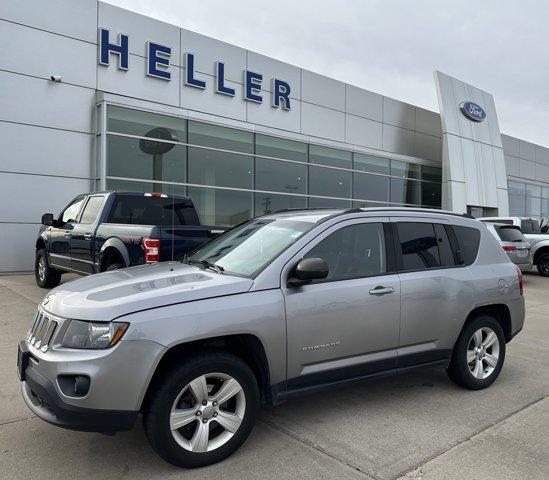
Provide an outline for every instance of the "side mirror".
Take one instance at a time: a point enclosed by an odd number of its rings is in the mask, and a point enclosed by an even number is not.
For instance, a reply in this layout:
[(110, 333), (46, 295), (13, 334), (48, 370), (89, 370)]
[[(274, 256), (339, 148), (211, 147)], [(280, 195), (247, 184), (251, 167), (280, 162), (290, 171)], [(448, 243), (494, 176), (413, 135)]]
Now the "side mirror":
[(41, 223), (44, 225), (49, 226), (53, 226), (54, 224), (54, 218), (52, 213), (46, 213), (42, 215)]
[(288, 286), (298, 287), (309, 283), (313, 280), (326, 278), (328, 276), (329, 270), (328, 266), (324, 260), (320, 258), (309, 258), (300, 260), (293, 270), (289, 277), (287, 282)]

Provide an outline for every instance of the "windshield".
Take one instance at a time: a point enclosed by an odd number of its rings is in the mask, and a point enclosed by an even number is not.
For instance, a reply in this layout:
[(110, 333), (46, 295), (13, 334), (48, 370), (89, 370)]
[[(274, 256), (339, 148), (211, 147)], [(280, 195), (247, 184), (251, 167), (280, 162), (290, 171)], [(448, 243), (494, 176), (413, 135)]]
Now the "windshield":
[(245, 223), (231, 230), (201, 247), (188, 257), (187, 263), (201, 263), (205, 261), (222, 268), (224, 272), (241, 276), (252, 277), (261, 270), (289, 246), (315, 225), (315, 223), (295, 220), (281, 219), (258, 218)]

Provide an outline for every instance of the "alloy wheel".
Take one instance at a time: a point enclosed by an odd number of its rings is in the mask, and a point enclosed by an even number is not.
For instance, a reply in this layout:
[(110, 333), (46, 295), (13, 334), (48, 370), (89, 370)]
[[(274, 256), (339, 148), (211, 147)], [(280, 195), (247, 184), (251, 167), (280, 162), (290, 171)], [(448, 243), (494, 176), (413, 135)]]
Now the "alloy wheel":
[(498, 364), (500, 348), (499, 344), (499, 340), (495, 332), (490, 327), (482, 327), (477, 330), (470, 339), (467, 350), (467, 364), (471, 374), (476, 378), (480, 380), (485, 379), (491, 375)]
[(39, 257), (38, 266), (38, 274), (40, 281), (44, 281), (46, 273), (46, 265), (44, 256), (43, 255)]
[(170, 414), (170, 429), (175, 440), (180, 446), (189, 451), (199, 453), (215, 450), (229, 441), (237, 431), (243, 421), (246, 408), (246, 398), (242, 387), (238, 381), (229, 375), (221, 373), (212, 373), (199, 376), (187, 384), (177, 396), (172, 406)]

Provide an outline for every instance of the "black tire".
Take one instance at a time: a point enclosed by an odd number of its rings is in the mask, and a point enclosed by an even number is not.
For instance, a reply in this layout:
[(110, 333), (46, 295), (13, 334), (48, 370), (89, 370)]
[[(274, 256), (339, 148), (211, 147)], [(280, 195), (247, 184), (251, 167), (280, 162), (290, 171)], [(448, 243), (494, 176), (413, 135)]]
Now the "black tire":
[[(58, 286), (60, 282), (62, 272), (51, 267), (50, 267), (47, 255), (45, 249), (40, 249), (36, 252), (35, 263), (35, 279), (38, 286), (42, 288), (52, 288)], [(41, 272), (41, 265), (43, 269)]]
[[(249, 367), (239, 358), (231, 354), (223, 352), (212, 352), (188, 358), (164, 374), (152, 384), (151, 396), (147, 400), (143, 416), (144, 431), (153, 449), (166, 461), (176, 466), (187, 468), (194, 468), (209, 465), (220, 461), (231, 455), (242, 445), (249, 435), (255, 423), (256, 414), (259, 407), (259, 391), (256, 379)], [(176, 441), (170, 427), (170, 413), (173, 405), (178, 396), (189, 383), (202, 375), (207, 375), (213, 373), (226, 374), (239, 382), (245, 399), (245, 411), (241, 422), (238, 428), (226, 443), (211, 451), (200, 453), (187, 450)], [(215, 418), (210, 418), (212, 425), (208, 424), (208, 428), (216, 428)], [(191, 429), (199, 428), (200, 424), (190, 423)]]
[[(500, 325), (493, 317), (486, 315), (482, 315), (473, 319), (462, 331), (454, 347), (449, 367), (447, 370), (448, 376), (457, 384), (467, 389), (476, 390), (486, 388), (492, 384), (498, 377), (502, 368), (505, 357), (506, 346), (504, 333)], [(482, 379), (475, 377), (470, 367), (467, 361), (467, 351), (471, 342), (474, 342), (473, 336), (480, 328), (487, 328), (492, 330), (497, 336), (499, 351), (496, 365), (488, 376)]]
[(549, 253), (543, 253), (537, 261), (537, 264), (536, 264), (539, 274), (545, 277), (549, 277)]

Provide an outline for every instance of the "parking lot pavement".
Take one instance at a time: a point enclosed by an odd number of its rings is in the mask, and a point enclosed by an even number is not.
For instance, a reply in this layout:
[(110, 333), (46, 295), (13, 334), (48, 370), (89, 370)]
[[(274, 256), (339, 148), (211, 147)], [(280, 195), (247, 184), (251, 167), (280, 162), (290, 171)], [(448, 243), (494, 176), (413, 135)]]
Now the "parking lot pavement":
[(132, 431), (111, 437), (95, 434), (71, 432), (51, 426), (32, 416), (21, 399), (15, 371), (16, 343), (25, 333), (36, 306), (46, 292), (36, 287), (32, 276), (0, 276), (0, 455), (0, 469), (3, 477), (13, 479), (37, 476), (44, 478), (74, 477), (111, 478), (126, 476), (133, 478), (204, 478), (220, 474), (224, 479), (273, 478), (307, 478), (418, 479), (546, 478), (549, 471), (549, 447), (546, 433), (549, 429), (549, 327), (547, 316), (549, 305), (549, 280), (530, 273), (525, 278), (527, 316), (524, 330), (508, 346), (506, 362), (499, 379), (487, 390), (473, 392), (461, 389), (449, 381), (442, 370), (426, 370), (369, 383), (331, 390), (294, 399), (275, 409), (264, 409), (252, 435), (241, 450), (221, 464), (194, 471), (178, 470), (160, 460), (149, 448), (139, 423)]

